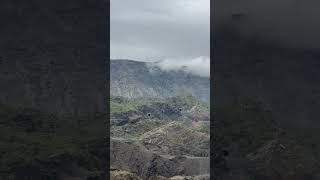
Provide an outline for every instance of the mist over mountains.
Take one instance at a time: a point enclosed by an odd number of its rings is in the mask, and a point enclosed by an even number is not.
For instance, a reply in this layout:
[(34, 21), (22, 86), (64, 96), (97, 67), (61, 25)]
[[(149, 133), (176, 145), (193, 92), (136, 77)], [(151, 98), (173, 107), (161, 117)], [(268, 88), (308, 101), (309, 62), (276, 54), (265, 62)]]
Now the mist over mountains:
[(111, 60), (110, 66), (111, 82), (111, 95), (116, 96), (122, 96), (130, 98), (148, 97), (153, 98), (163, 98), (181, 95), (190, 94), (205, 102), (209, 102), (210, 92), (210, 80), (208, 77), (197, 75), (189, 70), (187, 66), (183, 66), (178, 68), (167, 68), (160, 63), (164, 62), (141, 62), (130, 60)]

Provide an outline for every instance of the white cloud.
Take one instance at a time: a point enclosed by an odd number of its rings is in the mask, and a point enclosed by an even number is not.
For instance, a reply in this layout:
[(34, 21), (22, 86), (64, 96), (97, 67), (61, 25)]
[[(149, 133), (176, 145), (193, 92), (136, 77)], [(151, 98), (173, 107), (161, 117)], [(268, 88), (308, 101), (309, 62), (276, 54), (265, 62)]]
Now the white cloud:
[(161, 67), (159, 68), (165, 71), (171, 71), (184, 70), (197, 75), (205, 77), (210, 77), (210, 58), (208, 57), (198, 57), (194, 58), (186, 58), (174, 59), (170, 58), (159, 61), (153, 64), (156, 66)]

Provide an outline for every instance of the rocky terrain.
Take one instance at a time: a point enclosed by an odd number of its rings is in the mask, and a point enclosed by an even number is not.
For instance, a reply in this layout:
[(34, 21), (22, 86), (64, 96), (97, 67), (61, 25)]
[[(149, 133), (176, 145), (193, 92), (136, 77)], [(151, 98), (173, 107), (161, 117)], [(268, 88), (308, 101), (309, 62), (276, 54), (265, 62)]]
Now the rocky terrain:
[(202, 156), (209, 156), (210, 138), (208, 134), (202, 133), (195, 130), (191, 129), (184, 125), (180, 123), (175, 122), (171, 122), (147, 132), (140, 136), (140, 140), (147, 149), (151, 149), (162, 154), (179, 155)]
[(205, 125), (209, 126), (209, 115), (208, 106), (195, 98), (191, 96), (179, 96), (177, 97), (155, 99), (145, 98), (133, 99), (122, 97), (112, 97), (111, 100), (111, 160), (111, 172), (112, 178), (124, 179), (128, 178), (137, 179), (209, 179), (210, 168), (209, 161), (210, 140), (209, 131), (202, 127)]
[(190, 94), (204, 101), (209, 102), (210, 88), (210, 79), (207, 77), (201, 77), (187, 72), (182, 69), (174, 71), (167, 71), (163, 70), (154, 63), (141, 62), (130, 60), (111, 60), (110, 70), (111, 80), (110, 78), (111, 86), (111, 95), (116, 96), (120, 96), (132, 98), (144, 97), (155, 98), (162, 98), (171, 97), (179, 95)]

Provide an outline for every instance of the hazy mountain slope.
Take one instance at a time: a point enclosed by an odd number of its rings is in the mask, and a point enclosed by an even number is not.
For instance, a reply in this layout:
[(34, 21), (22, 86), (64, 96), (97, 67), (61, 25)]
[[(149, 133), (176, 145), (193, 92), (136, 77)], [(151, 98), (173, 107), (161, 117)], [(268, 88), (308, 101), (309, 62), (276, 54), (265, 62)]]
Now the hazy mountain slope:
[(146, 97), (152, 97), (159, 98), (170, 97), (187, 93), (192, 95), (202, 100), (207, 102), (209, 101), (210, 87), (210, 80), (209, 78), (197, 76), (182, 70), (176, 71), (164, 71), (156, 66), (152, 66), (152, 63), (140, 62), (129, 60), (111, 60), (111, 65), (110, 69), (111, 73), (111, 95), (118, 96), (122, 96), (131, 98)]

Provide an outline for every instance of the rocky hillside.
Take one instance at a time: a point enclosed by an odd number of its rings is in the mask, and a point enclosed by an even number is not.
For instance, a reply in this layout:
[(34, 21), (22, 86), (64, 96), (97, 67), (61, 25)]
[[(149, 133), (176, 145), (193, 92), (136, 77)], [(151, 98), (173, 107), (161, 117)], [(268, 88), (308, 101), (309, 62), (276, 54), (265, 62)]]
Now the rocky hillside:
[(172, 122), (154, 129), (153, 130), (143, 134), (140, 138), (140, 140), (145, 147), (154, 151), (156, 151), (162, 154), (177, 155), (203, 156), (209, 156), (210, 144), (210, 138), (208, 134), (203, 133), (193, 130), (178, 122)]
[(209, 179), (209, 152), (210, 148), (209, 127), (209, 109), (207, 104), (203, 103), (193, 96), (181, 96), (166, 98), (144, 98), (134, 99), (117, 96), (111, 98), (111, 153), (111, 165), (114, 169), (110, 170), (112, 176), (116, 179), (126, 178), (139, 179), (177, 179), (181, 178), (194, 179)]
[(188, 158), (184, 156), (163, 156), (153, 152), (146, 149), (138, 143), (134, 141), (125, 139), (117, 138), (111, 138), (111, 150), (110, 154), (111, 160), (111, 167), (117, 169), (127, 171), (135, 174), (145, 179), (150, 179), (155, 176), (162, 176), (167, 178), (180, 175), (191, 176), (195, 176), (207, 174), (210, 172), (209, 163), (209, 158)]
[(181, 122), (189, 127), (192, 126), (192, 121), (198, 121), (193, 123), (194, 127), (191, 128), (207, 133), (209, 132), (210, 114), (208, 105), (199, 101), (195, 98), (191, 96), (181, 96), (179, 97), (175, 97), (163, 99), (152, 99), (148, 98), (130, 99), (123, 97), (111, 97), (111, 115), (110, 113), (111, 121), (111, 136), (116, 137), (137, 137), (160, 126), (174, 121)]
[(111, 74), (111, 95), (118, 96), (122, 96), (132, 98), (145, 97), (162, 98), (169, 97), (186, 94), (191, 94), (196, 97), (204, 101), (209, 102), (210, 86), (210, 80), (209, 78), (197, 76), (183, 70), (171, 71), (165, 71), (160, 68), (152, 63), (141, 62), (129, 60), (111, 60), (111, 68), (110, 66)]

